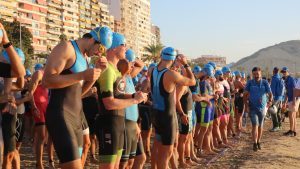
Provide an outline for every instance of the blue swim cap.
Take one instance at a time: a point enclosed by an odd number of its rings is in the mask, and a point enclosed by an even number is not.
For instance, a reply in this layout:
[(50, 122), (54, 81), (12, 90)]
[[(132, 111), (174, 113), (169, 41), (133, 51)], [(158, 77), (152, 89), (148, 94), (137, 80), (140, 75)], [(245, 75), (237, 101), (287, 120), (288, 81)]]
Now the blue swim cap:
[(136, 57), (134, 51), (132, 49), (128, 49), (126, 52), (126, 59), (130, 62), (136, 61), (135, 60)]
[(204, 67), (205, 68), (210, 69), (212, 72), (214, 70), (213, 66), (209, 64), (205, 64)]
[(136, 77), (141, 78), (142, 76), (143, 75), (139, 73), (139, 75), (138, 73)]
[[(18, 48), (14, 48), (20, 58), (22, 63), (24, 64), (25, 60), (25, 55), (22, 50)], [(3, 56), (8, 63), (10, 63), (10, 60), (7, 52), (5, 51), (7, 50), (3, 50), (2, 53)]]
[(232, 73), (236, 76), (241, 76), (241, 73), (239, 71), (235, 71)]
[(247, 75), (243, 72), (241, 72), (241, 75), (244, 79), (246, 76)]
[(27, 77), (32, 75), (30, 70), (28, 69), (26, 69), (26, 75), (25, 76)]
[(223, 74), (224, 73), (220, 70), (216, 70), (215, 75), (215, 77), (222, 76)]
[(214, 72), (214, 69), (212, 65), (208, 64), (207, 64), (205, 65), (204, 66), (204, 67), (201, 71), (205, 73), (205, 75), (210, 76), (208, 77), (213, 77), (214, 75), (213, 70)]
[(37, 65), (36, 63), (34, 67), (35, 71), (37, 71), (43, 68), (43, 64), (39, 63), (37, 63)]
[(161, 56), (163, 60), (175, 60), (176, 58), (177, 53), (174, 48), (170, 47), (167, 47), (163, 49), (161, 53)]
[(230, 72), (231, 72), (230, 68), (226, 66), (222, 68), (223, 75), (224, 74)]
[(197, 67), (196, 65), (193, 69), (193, 73), (195, 74), (197, 74), (201, 71), (201, 67), (197, 65)]
[(146, 66), (144, 66), (142, 70), (144, 71), (148, 71), (148, 67)]
[(122, 45), (125, 45), (126, 44), (126, 40), (124, 36), (125, 35), (123, 35), (119, 33), (113, 32), (112, 38), (113, 37), (112, 41), (112, 45), (111, 45), (110, 49), (113, 49)]
[(148, 68), (155, 67), (158, 65), (156, 63), (152, 63), (148, 66), (150, 67)]
[(95, 41), (96, 41), (100, 43), (107, 49), (109, 49), (111, 47), (112, 43), (112, 34), (113, 34), (111, 29), (109, 27), (105, 26), (101, 27), (97, 27), (90, 32), (90, 33)]
[(209, 62), (206, 64), (208, 64), (212, 65), (215, 70), (216, 68), (216, 63), (214, 62)]

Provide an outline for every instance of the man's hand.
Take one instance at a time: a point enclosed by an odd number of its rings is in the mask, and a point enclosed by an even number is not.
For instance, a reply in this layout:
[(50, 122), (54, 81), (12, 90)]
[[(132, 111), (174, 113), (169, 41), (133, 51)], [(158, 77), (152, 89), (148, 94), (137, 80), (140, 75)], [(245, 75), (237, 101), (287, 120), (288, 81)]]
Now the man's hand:
[(188, 116), (182, 113), (183, 114), (180, 114), (181, 121), (184, 125), (188, 125), (189, 121), (189, 120)]
[(7, 44), (9, 41), (6, 31), (3, 25), (0, 23), (0, 29), (2, 30), (3, 34), (2, 40), (0, 40), (0, 44)]
[(186, 65), (187, 64), (187, 60), (185, 56), (183, 54), (179, 54), (181, 55), (178, 55), (177, 59), (179, 63), (183, 64), (181, 65)]
[(88, 69), (83, 72), (84, 74), (84, 80), (87, 81), (94, 81), (98, 79), (99, 79), (100, 76), (102, 71), (100, 68), (90, 68)]
[(95, 66), (95, 67), (102, 70), (103, 71), (107, 68), (107, 64), (108, 64), (106, 57), (101, 57), (96, 61)]
[(137, 104), (142, 102), (146, 102), (147, 100), (147, 94), (140, 91), (139, 90), (136, 94), (135, 92), (134, 98), (137, 102)]

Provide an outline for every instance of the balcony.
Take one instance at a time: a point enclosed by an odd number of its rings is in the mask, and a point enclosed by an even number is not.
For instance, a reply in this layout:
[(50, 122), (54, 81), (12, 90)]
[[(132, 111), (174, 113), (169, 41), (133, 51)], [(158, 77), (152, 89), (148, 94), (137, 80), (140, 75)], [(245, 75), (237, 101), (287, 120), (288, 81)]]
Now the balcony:
[(51, 7), (57, 8), (60, 9), (61, 7), (61, 5), (56, 3), (49, 2), (48, 4), (48, 8)]
[(50, 13), (52, 13), (57, 15), (61, 15), (61, 11), (59, 9), (55, 8), (50, 8), (49, 6), (48, 11)]

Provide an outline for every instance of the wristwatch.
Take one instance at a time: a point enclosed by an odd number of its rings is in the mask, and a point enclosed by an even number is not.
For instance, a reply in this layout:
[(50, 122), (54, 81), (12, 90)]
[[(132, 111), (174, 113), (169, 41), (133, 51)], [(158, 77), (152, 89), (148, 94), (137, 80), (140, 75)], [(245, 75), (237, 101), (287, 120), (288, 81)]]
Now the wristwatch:
[(186, 68), (190, 67), (187, 63), (186, 65), (185, 63), (184, 68)]
[(7, 42), (9, 43), (3, 44), (3, 48), (5, 49), (11, 46), (13, 44), (11, 42)]

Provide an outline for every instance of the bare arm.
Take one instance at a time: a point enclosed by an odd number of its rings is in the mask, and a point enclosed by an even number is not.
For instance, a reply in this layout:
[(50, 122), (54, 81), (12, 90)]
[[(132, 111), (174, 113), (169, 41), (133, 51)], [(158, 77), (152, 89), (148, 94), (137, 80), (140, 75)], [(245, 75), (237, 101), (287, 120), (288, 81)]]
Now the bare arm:
[(22, 90), (24, 86), (25, 82), (23, 75), (22, 77), (18, 77), (16, 82), (12, 83), (12, 90), (17, 91)]
[[(15, 77), (22, 77), (26, 75), (25, 69), (22, 63), (20, 58), (12, 45), (11, 46), (5, 49), (9, 57), (12, 70), (12, 76)], [(7, 44), (9, 41), (7, 34), (2, 24), (0, 22), (0, 29), (2, 29), (3, 33), (2, 44)]]
[(43, 73), (40, 71), (36, 71), (32, 76), (31, 80), (29, 84), (28, 91), (32, 94), (34, 93), (37, 87), (41, 81), (43, 77)]
[(137, 76), (137, 75), (142, 69), (144, 65), (144, 63), (140, 60), (136, 60), (134, 66), (134, 67), (131, 73), (130, 72), (131, 77), (133, 77)]
[(176, 108), (177, 112), (181, 115), (185, 113), (184, 112), (182, 108), (181, 103), (180, 101), (182, 96), (184, 92), (184, 86), (177, 85), (176, 90)]
[(75, 74), (61, 75), (61, 72), (67, 67), (71, 67), (71, 64), (68, 65), (68, 61), (73, 59), (71, 59), (72, 54), (73, 56), (75, 55), (74, 51), (68, 44), (68, 42), (62, 42), (57, 46), (55, 47), (48, 58), (46, 68), (45, 66), (45, 71), (44, 76), (42, 82), (44, 86), (51, 89), (52, 88), (63, 88), (77, 83), (84, 79), (84, 72), (76, 73)]
[(87, 81), (83, 84), (82, 91), (82, 97), (87, 93), (88, 93), (91, 88), (95, 82), (96, 81)]
[(191, 86), (195, 85), (196, 81), (192, 72), (190, 68), (191, 67), (187, 67), (186, 69), (185, 67), (186, 73), (186, 77), (181, 75), (177, 72), (171, 71), (169, 72), (173, 72), (175, 75), (173, 76), (176, 84), (178, 84), (184, 86)]
[(130, 106), (134, 104), (138, 104), (138, 101), (137, 100), (133, 98), (127, 99), (117, 99), (112, 96), (111, 97), (103, 98), (102, 100), (106, 109), (109, 110), (116, 110), (123, 109)]

